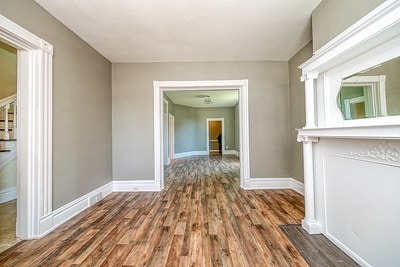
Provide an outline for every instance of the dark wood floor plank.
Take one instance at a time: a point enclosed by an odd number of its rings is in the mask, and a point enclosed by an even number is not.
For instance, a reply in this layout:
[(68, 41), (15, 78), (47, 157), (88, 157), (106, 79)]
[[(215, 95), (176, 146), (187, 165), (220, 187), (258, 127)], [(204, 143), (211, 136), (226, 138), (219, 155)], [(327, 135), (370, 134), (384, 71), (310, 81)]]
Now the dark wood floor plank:
[(320, 234), (314, 235), (309, 235), (302, 229), (300, 225), (282, 225), (280, 227), (284, 233), (288, 236), (290, 240), (305, 259), (310, 266), (360, 266), (355, 262), (348, 256), (331, 242), (324, 236)]

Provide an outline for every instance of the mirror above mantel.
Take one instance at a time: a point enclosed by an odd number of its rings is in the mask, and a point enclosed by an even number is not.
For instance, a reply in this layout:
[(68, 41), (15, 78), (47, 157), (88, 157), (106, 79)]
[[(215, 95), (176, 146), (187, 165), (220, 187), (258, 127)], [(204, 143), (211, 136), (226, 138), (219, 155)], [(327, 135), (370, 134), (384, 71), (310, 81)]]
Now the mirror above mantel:
[[(303, 70), (301, 80), (305, 82), (306, 110), (306, 125), (299, 131), (299, 135), (305, 136), (310, 132), (314, 136), (350, 136), (368, 138), (393, 138), (400, 139), (400, 1), (396, 0), (386, 1), (317, 51), (313, 56), (299, 67)], [(379, 132), (366, 130), (372, 128), (379, 127)], [(343, 134), (337, 132), (343, 130)]]
[(337, 104), (345, 120), (349, 120), (369, 118), (375, 118), (400, 115), (400, 56), (396, 58), (374, 66), (350, 76), (342, 79), (341, 87), (337, 99)]

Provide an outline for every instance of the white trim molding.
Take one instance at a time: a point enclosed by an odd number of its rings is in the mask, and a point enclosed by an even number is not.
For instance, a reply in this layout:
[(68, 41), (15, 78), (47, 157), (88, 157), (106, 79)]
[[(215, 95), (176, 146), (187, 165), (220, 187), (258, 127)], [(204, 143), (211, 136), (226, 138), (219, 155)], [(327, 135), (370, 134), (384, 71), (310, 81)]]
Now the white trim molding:
[[(369, 126), (380, 125), (400, 125), (400, 115), (394, 116), (382, 116), (375, 118), (369, 118), (353, 120), (345, 120), (337, 104), (337, 96), (341, 87), (343, 79), (400, 56), (400, 1), (396, 0), (387, 0), (356, 23), (321, 48), (307, 61), (300, 66), (303, 74), (301, 80), (305, 81), (306, 101), (306, 113), (308, 120), (305, 128), (323, 128)], [(381, 98), (385, 97), (381, 90), (379, 93)], [(387, 110), (383, 104), (383, 113)], [(311, 121), (315, 117), (315, 121)]]
[[(175, 159), (187, 157), (193, 156), (208, 155), (210, 154), (206, 151), (190, 151), (188, 152), (176, 153), (175, 155)], [(235, 155), (239, 157), (240, 155), (240, 153), (238, 151), (234, 150), (224, 150), (223, 153), (225, 155)]]
[(0, 191), (0, 204), (13, 200), (17, 198), (17, 191), (16, 187), (15, 187)]
[(21, 239), (30, 239), (43, 233), (41, 229), (41, 220), (52, 212), (52, 76), (53, 46), (44, 40), (38, 37), (1, 15), (0, 16), (0, 40), (18, 49), (17, 100), (18, 104), (17, 108), (18, 120), (17, 134), (18, 138), (17, 155), (17, 180), (18, 188), (17, 217), (17, 237)]
[(109, 182), (109, 183), (98, 188), (94, 190), (75, 200), (70, 202), (54, 211), (41, 218), (41, 222), (40, 224), (41, 228), (40, 235), (35, 236), (31, 238), (40, 238), (44, 236), (55, 229), (59, 226), (80, 213), (89, 207), (93, 205), (98, 202), (112, 192), (113, 192), (113, 182)]
[(239, 157), (240, 157), (240, 153), (238, 151), (234, 150), (227, 150), (223, 151), (223, 154), (226, 155), (235, 155)]
[(304, 184), (292, 178), (288, 177), (286, 178), (251, 178), (248, 184), (248, 187), (245, 187), (246, 190), (268, 189), (291, 189), (301, 194), (302, 195), (304, 195)]
[(241, 187), (245, 187), (245, 185), (250, 179), (249, 141), (249, 127), (248, 94), (248, 80), (225, 80), (203, 81), (153, 81), (154, 93), (154, 167), (155, 176), (154, 183), (160, 185), (159, 191), (164, 188), (163, 155), (163, 129), (162, 125), (163, 105), (163, 93), (166, 91), (209, 90), (224, 90), (229, 89), (234, 90), (238, 90), (239, 94), (240, 142), (240, 151), (241, 155), (240, 160), (240, 183)]
[(121, 180), (117, 181), (113, 181), (113, 192), (156, 192), (160, 191), (160, 184), (155, 182), (154, 180)]

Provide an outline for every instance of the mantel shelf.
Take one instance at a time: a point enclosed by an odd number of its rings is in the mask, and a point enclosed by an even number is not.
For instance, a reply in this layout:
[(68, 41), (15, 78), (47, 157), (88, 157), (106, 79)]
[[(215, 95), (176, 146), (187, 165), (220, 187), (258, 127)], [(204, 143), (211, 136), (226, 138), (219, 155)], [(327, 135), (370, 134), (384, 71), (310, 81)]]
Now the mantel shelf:
[(320, 128), (307, 128), (297, 129), (299, 136), (316, 137), (321, 138), (346, 138), (350, 139), (354, 138), (359, 139), (400, 139), (400, 125), (385, 125), (383, 126), (362, 126), (342, 127)]

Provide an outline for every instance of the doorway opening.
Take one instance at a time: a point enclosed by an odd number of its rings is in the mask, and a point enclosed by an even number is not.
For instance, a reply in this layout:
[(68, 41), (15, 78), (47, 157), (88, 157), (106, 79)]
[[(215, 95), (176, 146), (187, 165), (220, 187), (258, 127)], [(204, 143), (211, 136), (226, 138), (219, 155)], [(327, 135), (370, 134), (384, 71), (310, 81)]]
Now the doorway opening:
[(223, 80), (219, 81), (153, 81), (154, 91), (154, 143), (155, 165), (155, 175), (154, 186), (160, 190), (164, 189), (164, 125), (163, 121), (164, 113), (164, 92), (173, 91), (200, 91), (237, 90), (239, 97), (239, 129), (240, 163), (240, 186), (245, 189), (250, 183), (249, 152), (249, 136), (248, 113), (248, 80)]
[(16, 236), (20, 239), (28, 239), (39, 238), (51, 230), (53, 226), (52, 207), (52, 72), (53, 46), (44, 40), (38, 37), (1, 15), (0, 16), (0, 40), (17, 50), (17, 103), (16, 111), (18, 115), (16, 131), (18, 138), (16, 170), (17, 182), (17, 205)]
[(5, 43), (0, 41), (0, 132), (0, 223), (0, 252), (10, 247), (19, 241), (16, 235), (17, 199), (17, 151), (17, 136), (16, 132), (17, 116), (17, 49)]
[(224, 118), (207, 118), (207, 153), (210, 154), (224, 154), (225, 150), (225, 145)]

